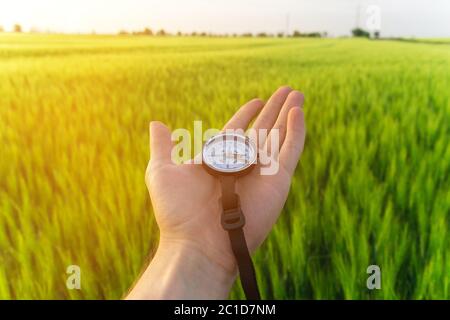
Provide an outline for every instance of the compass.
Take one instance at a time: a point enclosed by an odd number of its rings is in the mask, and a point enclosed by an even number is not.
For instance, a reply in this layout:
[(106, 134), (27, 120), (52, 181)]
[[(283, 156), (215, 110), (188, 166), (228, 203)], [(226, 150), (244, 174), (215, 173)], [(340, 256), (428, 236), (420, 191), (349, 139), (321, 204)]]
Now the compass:
[(220, 221), (224, 230), (228, 232), (231, 248), (235, 257), (238, 267), (242, 286), (247, 298), (251, 300), (259, 300), (260, 296), (254, 268), (248, 248), (243, 228), (245, 225), (245, 216), (242, 210), (239, 196), (236, 192), (235, 187), (236, 180), (243, 175), (248, 174), (255, 165), (258, 157), (258, 152), (254, 143), (246, 136), (240, 134), (224, 132), (212, 137), (204, 144), (202, 154), (202, 162), (205, 169), (212, 175), (218, 178), (221, 186), (221, 196), (220, 201), (222, 209), (222, 213)]
[(247, 173), (256, 164), (257, 158), (257, 150), (255, 144), (246, 136), (235, 133), (222, 133), (212, 137), (204, 144), (202, 157), (203, 159), (203, 164), (207, 167), (208, 171), (213, 171), (220, 175), (239, 175)]

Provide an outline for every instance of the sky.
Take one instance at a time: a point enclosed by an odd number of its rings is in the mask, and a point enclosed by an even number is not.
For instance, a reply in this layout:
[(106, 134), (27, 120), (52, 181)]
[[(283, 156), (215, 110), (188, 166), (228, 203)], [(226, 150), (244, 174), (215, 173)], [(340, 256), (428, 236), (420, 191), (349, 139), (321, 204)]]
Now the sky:
[(27, 32), (32, 28), (42, 31), (73, 33), (116, 33), (120, 30), (137, 30), (149, 27), (154, 30), (162, 28), (171, 32), (181, 31), (186, 32), (201, 31), (217, 33), (225, 33), (264, 32), (273, 33), (297, 30), (304, 32), (326, 32), (331, 36), (350, 35), (350, 30), (357, 25), (364, 28), (379, 28), (382, 36), (421, 37), (450, 37), (450, 0), (260, 0), (84, 0), (0, 0), (0, 25), (9, 32), (15, 23), (21, 24)]

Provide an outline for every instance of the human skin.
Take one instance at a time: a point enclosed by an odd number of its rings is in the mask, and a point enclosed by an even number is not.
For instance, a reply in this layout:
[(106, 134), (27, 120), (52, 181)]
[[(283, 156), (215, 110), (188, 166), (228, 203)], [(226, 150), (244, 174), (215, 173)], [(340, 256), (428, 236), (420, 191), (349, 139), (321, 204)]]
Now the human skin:
[[(201, 165), (192, 163), (174, 164), (171, 159), (172, 143), (170, 130), (160, 122), (150, 122), (150, 141), (151, 157), (146, 172), (145, 179), (150, 195), (156, 220), (160, 230), (160, 239), (157, 251), (152, 260), (126, 298), (131, 299), (226, 299), (237, 276), (237, 267), (231, 248), (227, 232), (221, 227), (220, 218), (222, 211), (220, 200), (221, 190), (218, 178), (208, 174)], [(258, 141), (258, 147), (263, 148), (275, 137), (272, 133), (278, 130), (279, 144), (279, 171), (273, 175), (261, 175), (258, 165), (248, 174), (237, 179), (236, 188), (246, 220), (244, 231), (250, 252), (258, 248), (267, 236), (279, 216), (288, 194), (292, 177), (304, 146), (306, 132), (303, 109), (304, 95), (288, 87), (280, 87), (265, 104), (261, 99), (253, 99), (239, 109), (223, 129), (247, 129), (251, 121), (255, 119), (252, 129), (267, 129), (268, 136)]]

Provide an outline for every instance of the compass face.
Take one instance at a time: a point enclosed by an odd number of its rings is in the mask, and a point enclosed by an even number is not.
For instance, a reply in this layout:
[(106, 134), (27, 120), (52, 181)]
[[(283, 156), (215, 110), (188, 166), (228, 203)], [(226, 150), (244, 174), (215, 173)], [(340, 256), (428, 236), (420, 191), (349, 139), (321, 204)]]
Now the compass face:
[(237, 173), (246, 169), (255, 163), (257, 158), (257, 151), (255, 146), (248, 137), (239, 134), (231, 133), (222, 133), (209, 139), (204, 146), (203, 151), (203, 162), (210, 168), (216, 171), (224, 173)]

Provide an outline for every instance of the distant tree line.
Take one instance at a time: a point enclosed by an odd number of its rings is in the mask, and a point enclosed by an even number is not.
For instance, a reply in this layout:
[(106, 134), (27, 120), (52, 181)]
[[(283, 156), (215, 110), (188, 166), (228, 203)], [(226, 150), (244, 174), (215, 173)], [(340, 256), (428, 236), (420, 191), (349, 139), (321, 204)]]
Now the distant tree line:
[[(308, 32), (304, 33), (296, 30), (289, 34), (285, 34), (284, 32), (272, 33), (261, 32), (257, 33), (253, 33), (247, 32), (239, 34), (235, 33), (230, 34), (224, 33), (223, 34), (217, 33), (198, 32), (184, 33), (179, 31), (174, 34), (172, 34), (162, 29), (158, 30), (155, 34), (150, 28), (145, 28), (141, 31), (134, 31), (130, 32), (123, 30), (119, 31), (119, 35), (145, 35), (150, 36), (154, 35), (159, 36), (173, 36), (171, 35), (180, 36), (205, 37), (257, 37), (261, 38), (272, 37), (277, 37), (281, 38), (286, 37), (299, 38), (297, 37), (320, 38), (324, 38), (328, 37), (328, 32)], [(360, 37), (365, 38), (380, 39), (380, 32), (378, 31), (373, 32), (373, 34), (361, 28), (355, 28), (351, 30), (351, 32), (353, 37)]]
[[(184, 33), (179, 31), (174, 34), (169, 33), (163, 29), (154, 32), (149, 28), (147, 27), (139, 31), (131, 31), (131, 32), (124, 30), (119, 31), (119, 35), (148, 36), (170, 36), (174, 35), (179, 37), (183, 36), (204, 37), (257, 37), (261, 38), (270, 37), (291, 37), (296, 38), (301, 37), (320, 38), (328, 36), (327, 32), (315, 32), (303, 33), (295, 29), (291, 34), (287, 34), (280, 32), (275, 34), (263, 32), (255, 33), (255, 34), (248, 32), (240, 34), (235, 33), (231, 34), (226, 34), (228, 33), (221, 34), (202, 32), (198, 32)], [(351, 30), (353, 37), (380, 39), (380, 32), (376, 30), (373, 34), (363, 29), (358, 27)], [(23, 31), (21, 24), (15, 24), (13, 27), (13, 32), (18, 33), (22, 33)], [(31, 33), (37, 33), (37, 29), (32, 28)], [(4, 32), (4, 28), (0, 25), (0, 32)]]
[(155, 35), (158, 36), (182, 36), (205, 37), (257, 37), (261, 38), (270, 37), (314, 37), (314, 38), (327, 37), (328, 36), (326, 32), (318, 32), (302, 33), (296, 29), (292, 34), (286, 34), (282, 32), (274, 33), (269, 33), (263, 32), (255, 33), (245, 32), (240, 34), (236, 33), (229, 34), (227, 33), (221, 33), (201, 32), (193, 31), (195, 32), (186, 33), (179, 31), (173, 34), (168, 32), (163, 29), (158, 30), (157, 32), (153, 32), (149, 27), (139, 31), (132, 31), (120, 30), (118, 34), (121, 35), (149, 36)]
[(325, 32), (321, 33), (317, 32), (303, 33), (299, 32), (301, 31), (295, 30), (292, 35), (292, 37), (311, 37), (316, 38), (327, 37), (327, 33)]
[(372, 35), (371, 34), (370, 32), (358, 27), (353, 29), (352, 28), (352, 33), (353, 37), (372, 38), (379, 39), (380, 37), (380, 32), (378, 31), (374, 31)]
[[(18, 33), (22, 33), (22, 26), (19, 24), (15, 24), (13, 27), (13, 32)], [(5, 28), (4, 30), (3, 26), (0, 25), (0, 33), (3, 32), (5, 32)]]

